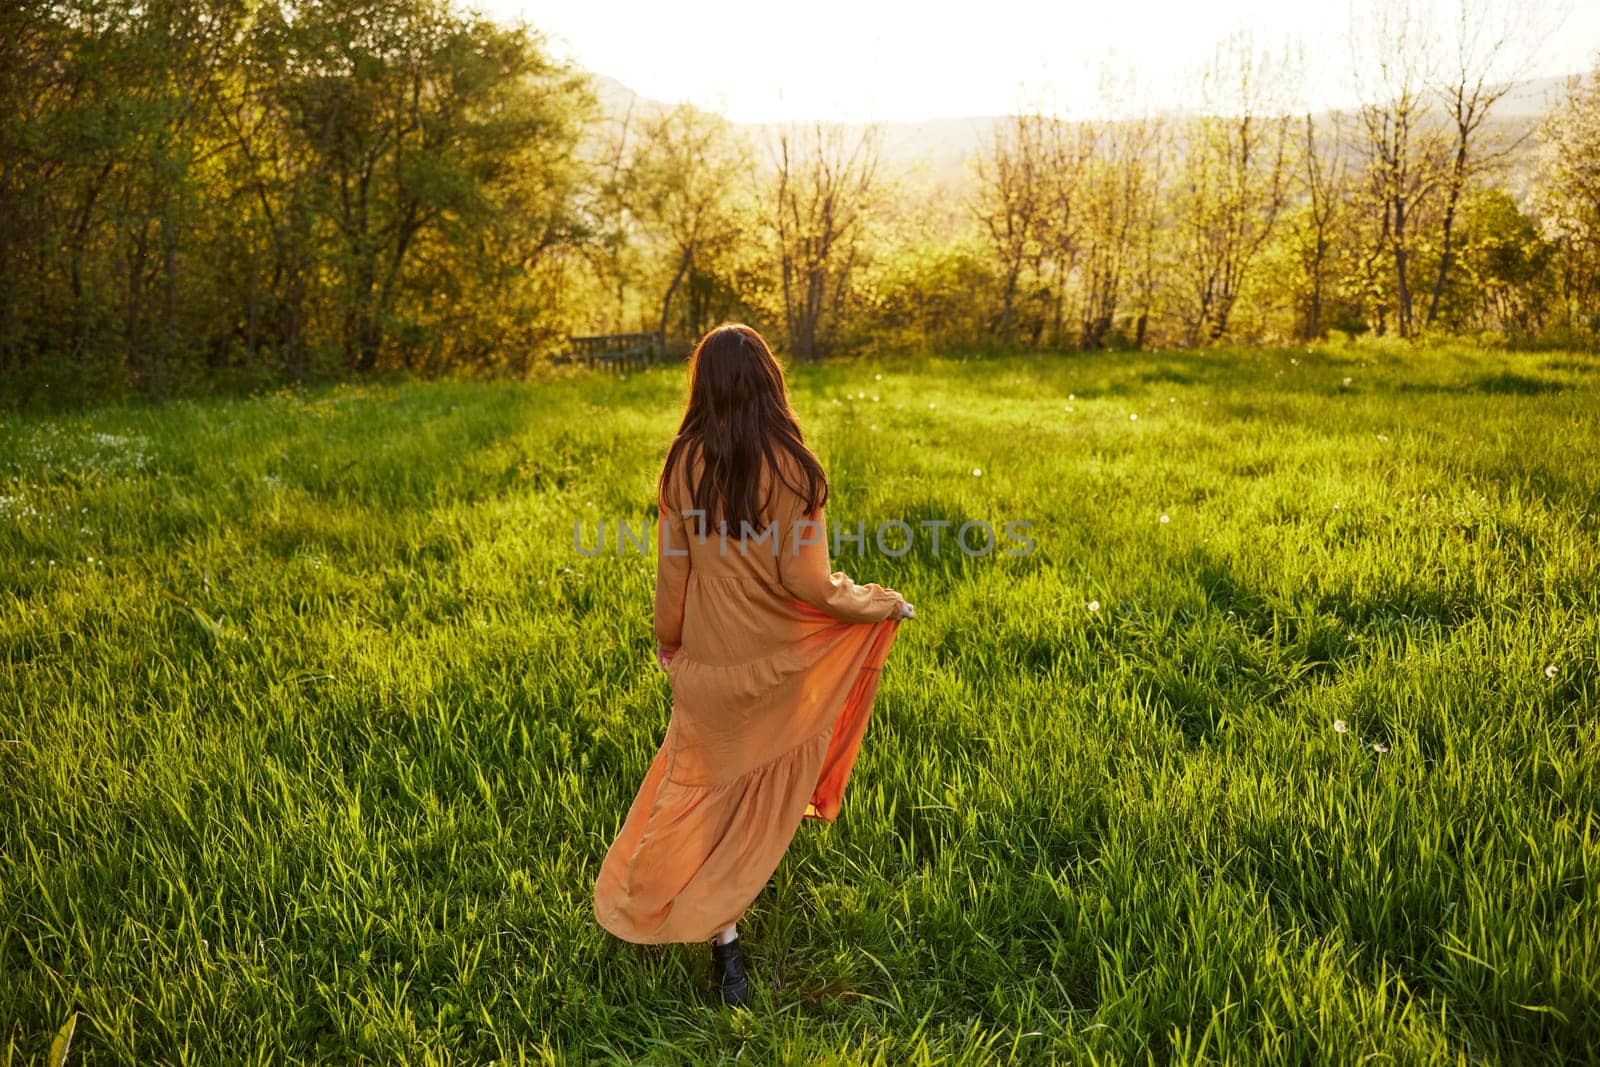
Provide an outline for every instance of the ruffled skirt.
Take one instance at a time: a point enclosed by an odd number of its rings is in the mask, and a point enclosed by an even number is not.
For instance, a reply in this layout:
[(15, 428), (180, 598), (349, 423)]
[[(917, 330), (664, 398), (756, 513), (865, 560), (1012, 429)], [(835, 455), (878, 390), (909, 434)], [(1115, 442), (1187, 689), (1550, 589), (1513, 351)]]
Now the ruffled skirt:
[(897, 620), (869, 624), (837, 622), (819, 628), (767, 658), (750, 663), (715, 665), (687, 659), (681, 649), (669, 665), (674, 701), (666, 735), (601, 866), (594, 893), (594, 917), (610, 933), (634, 943), (706, 941), (740, 917), (770, 879), (803, 819), (832, 822), (840, 812), (844, 790), (864, 737), (882, 669), (896, 635)]

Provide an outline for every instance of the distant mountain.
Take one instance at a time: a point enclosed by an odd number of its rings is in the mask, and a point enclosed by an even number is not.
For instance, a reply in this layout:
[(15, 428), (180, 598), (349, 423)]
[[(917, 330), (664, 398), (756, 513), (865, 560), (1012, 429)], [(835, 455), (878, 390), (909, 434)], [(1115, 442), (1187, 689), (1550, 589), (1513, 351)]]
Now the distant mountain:
[(1532, 79), (1517, 83), (1496, 104), (1492, 113), (1497, 119), (1518, 118), (1540, 120), (1565, 97), (1570, 76), (1551, 76)]
[(644, 97), (618, 80), (603, 74), (589, 73), (590, 84), (603, 110), (607, 115), (619, 118), (632, 110), (638, 113), (648, 113), (666, 110), (670, 105)]
[[(960, 180), (969, 158), (992, 142), (995, 131), (1007, 116), (992, 115), (930, 119), (922, 122), (882, 122), (881, 159), (888, 164), (916, 172), (940, 184)], [(1508, 158), (1513, 188), (1521, 185), (1530, 156), (1531, 138), (1525, 137), (1550, 109), (1564, 97), (1569, 77), (1552, 75), (1518, 82), (1493, 106), (1490, 127), (1497, 139), (1523, 142)], [(670, 104), (642, 96), (617, 79), (601, 74), (591, 74), (592, 84), (606, 114), (619, 118), (631, 111), (635, 119), (670, 108)], [(780, 127), (777, 123), (734, 123), (760, 138)], [(862, 130), (866, 124), (848, 123), (843, 125), (848, 135)]]

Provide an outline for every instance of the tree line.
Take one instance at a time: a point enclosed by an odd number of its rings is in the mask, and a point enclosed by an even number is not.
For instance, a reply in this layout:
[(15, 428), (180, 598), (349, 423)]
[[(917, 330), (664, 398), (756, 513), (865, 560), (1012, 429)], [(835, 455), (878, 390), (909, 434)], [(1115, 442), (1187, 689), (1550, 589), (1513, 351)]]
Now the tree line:
[(527, 373), (573, 334), (651, 330), (675, 347), (725, 317), (752, 321), (801, 360), (851, 348), (1030, 347), (1060, 349), (1305, 341), (1337, 331), (1411, 338), (1442, 331), (1590, 346), (1600, 328), (1600, 70), (1576, 81), (1539, 125), (1497, 122), (1512, 31), (1461, 0), (1453, 20), (1423, 19), (1408, 0), (1375, 0), (1351, 47), (1360, 103), (1342, 114), (1297, 107), (1296, 61), (1235, 34), (1196, 78), (1196, 107), (1182, 114), (1131, 110), (1111, 78), (1102, 103), (1121, 117), (1078, 122), (1040, 110), (1002, 118), (957, 181), (890, 166), (880, 127), (813, 123), (749, 129), (687, 105), (603, 107), (588, 76), (556, 60), (536, 29), (495, 23), (449, 0), (62, 0), (19, 0), (0, 13), (0, 367), (14, 403), (128, 393), (158, 396), (208, 383), (256, 383), (389, 372)]

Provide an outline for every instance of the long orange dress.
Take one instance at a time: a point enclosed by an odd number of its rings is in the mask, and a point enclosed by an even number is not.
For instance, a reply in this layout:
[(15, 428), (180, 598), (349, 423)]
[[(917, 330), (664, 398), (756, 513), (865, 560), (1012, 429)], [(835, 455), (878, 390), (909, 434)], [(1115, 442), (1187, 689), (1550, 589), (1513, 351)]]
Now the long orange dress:
[[(882, 670), (897, 631), (900, 593), (873, 583), (858, 584), (830, 567), (825, 515), (805, 512), (803, 500), (780, 479), (762, 478), (763, 517), (777, 525), (765, 538), (722, 538), (713, 524), (702, 541), (682, 511), (692, 506), (688, 477), (698, 478), (700, 463), (668, 485), (660, 501), (654, 617), (657, 639), (673, 653), (667, 668), (673, 700), (665, 737), (598, 873), (593, 912), (603, 928), (632, 943), (702, 942), (738, 919), (767, 883), (804, 818), (833, 822), (864, 734)], [(803, 485), (791, 460), (782, 458), (792, 482)]]

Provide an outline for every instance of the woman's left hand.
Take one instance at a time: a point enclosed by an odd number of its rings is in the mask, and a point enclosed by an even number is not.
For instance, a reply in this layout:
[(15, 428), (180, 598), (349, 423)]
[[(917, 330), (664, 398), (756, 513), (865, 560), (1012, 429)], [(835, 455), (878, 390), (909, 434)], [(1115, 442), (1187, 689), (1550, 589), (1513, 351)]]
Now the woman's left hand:
[(677, 654), (677, 648), (667, 649), (658, 643), (656, 646), (656, 656), (658, 664), (663, 671), (667, 670), (672, 658)]

